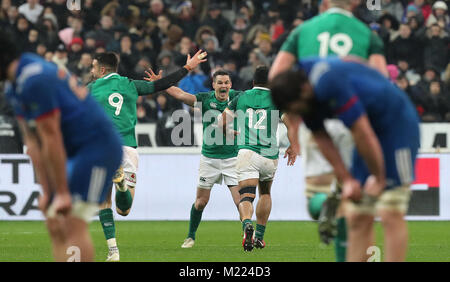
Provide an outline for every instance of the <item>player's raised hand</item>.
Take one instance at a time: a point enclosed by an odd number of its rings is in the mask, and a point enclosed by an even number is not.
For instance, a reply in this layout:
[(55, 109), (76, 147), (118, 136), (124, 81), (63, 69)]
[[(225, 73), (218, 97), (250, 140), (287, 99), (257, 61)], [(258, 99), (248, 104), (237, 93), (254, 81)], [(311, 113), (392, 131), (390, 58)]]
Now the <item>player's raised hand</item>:
[(342, 191), (342, 195), (343, 199), (350, 199), (354, 201), (358, 201), (362, 199), (362, 192), (361, 185), (359, 181), (353, 178), (349, 178), (349, 179), (343, 181)]
[(188, 69), (191, 70), (195, 69), (199, 64), (207, 61), (206, 56), (207, 56), (207, 52), (202, 52), (204, 51), (200, 50), (191, 58), (190, 54), (187, 55), (186, 67), (187, 65), (188, 67)]
[(287, 135), (290, 142), (290, 147), (294, 153), (295, 152), (298, 156), (300, 153), (300, 144), (298, 139), (299, 133), (299, 128), (302, 122), (302, 119), (298, 116), (287, 113), (282, 114), (282, 120), (288, 129)]
[(158, 74), (158, 75), (155, 74), (151, 68), (149, 68), (149, 71), (145, 71), (145, 74), (148, 76), (143, 78), (143, 79), (151, 82), (158, 80), (162, 78), (162, 74), (163, 72), (161, 69)]
[(296, 150), (295, 146), (290, 145), (286, 150), (285, 153), (284, 158), (288, 157), (288, 160), (287, 165), (290, 166), (294, 165), (295, 162), (298, 154), (299, 154), (299, 151), (296, 151)]

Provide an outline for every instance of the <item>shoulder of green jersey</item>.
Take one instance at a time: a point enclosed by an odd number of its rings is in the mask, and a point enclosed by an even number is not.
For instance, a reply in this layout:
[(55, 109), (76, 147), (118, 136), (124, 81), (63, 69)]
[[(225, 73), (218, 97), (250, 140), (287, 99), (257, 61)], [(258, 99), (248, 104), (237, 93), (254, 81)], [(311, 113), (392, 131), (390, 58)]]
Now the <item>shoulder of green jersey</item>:
[[(193, 107), (197, 107), (199, 102), (197, 97), (208, 95), (210, 95), (214, 92), (212, 91), (208, 91), (210, 92), (200, 92), (196, 94), (193, 94), (193, 95), (196, 99), (193, 105)], [(202, 100), (200, 102), (204, 103), (204, 99), (200, 99)]]
[(335, 7), (329, 9), (324, 13), (331, 14), (341, 14), (350, 17), (354, 17), (354, 15), (349, 11), (341, 8)]
[(309, 75), (309, 80), (311, 83), (311, 84), (315, 86), (323, 75), (328, 72), (330, 68), (329, 64), (325, 61), (320, 61), (313, 66)]
[(102, 78), (102, 79), (106, 79), (110, 78), (114, 76), (119, 76), (119, 74), (115, 73), (111, 73), (103, 77)]
[(265, 87), (256, 86), (252, 88), (252, 90), (257, 89), (259, 90), (270, 91), (270, 89)]

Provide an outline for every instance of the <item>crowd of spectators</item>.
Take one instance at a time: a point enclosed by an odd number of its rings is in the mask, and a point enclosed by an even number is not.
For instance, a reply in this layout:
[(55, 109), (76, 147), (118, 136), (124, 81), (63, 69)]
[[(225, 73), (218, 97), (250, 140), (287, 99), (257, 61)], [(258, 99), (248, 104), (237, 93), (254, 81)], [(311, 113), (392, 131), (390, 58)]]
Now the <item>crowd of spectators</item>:
[[(191, 93), (211, 90), (211, 73), (220, 68), (228, 70), (231, 74), (234, 89), (241, 90), (251, 88), (254, 69), (261, 64), (270, 65), (290, 31), (318, 13), (318, 1), (280, 0), (225, 0), (221, 1), (205, 0), (93, 0), (75, 1), (70, 7), (65, 0), (1, 0), (0, 15), (0, 28), (12, 31), (20, 51), (34, 52), (75, 74), (86, 84), (90, 81), (90, 67), (94, 53), (113, 51), (120, 54), (119, 74), (135, 79), (143, 79), (145, 70), (151, 68), (156, 71), (162, 70), (165, 76), (184, 65), (188, 53), (193, 54), (198, 48), (208, 52), (208, 60), (180, 82), (179, 87)], [(411, 0), (379, 0), (381, 9), (369, 10), (365, 0), (353, 13), (383, 39), (392, 81), (407, 92), (416, 106), (423, 121), (450, 121), (450, 85), (449, 44), (450, 22), (447, 2), (441, 1)], [(165, 93), (161, 93), (138, 98), (138, 122), (156, 122), (162, 124), (170, 124), (170, 112), (184, 107)], [(78, 2), (81, 9), (69, 9), (68, 7), (76, 8)]]

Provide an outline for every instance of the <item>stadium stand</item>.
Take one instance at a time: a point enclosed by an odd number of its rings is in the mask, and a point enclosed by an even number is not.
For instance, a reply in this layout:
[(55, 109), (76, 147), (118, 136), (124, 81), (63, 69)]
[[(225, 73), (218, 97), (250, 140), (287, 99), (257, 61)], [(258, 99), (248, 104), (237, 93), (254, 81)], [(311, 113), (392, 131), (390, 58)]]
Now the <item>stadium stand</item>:
[[(14, 35), (20, 51), (35, 53), (76, 74), (85, 85), (91, 80), (90, 67), (93, 55), (98, 52), (113, 51), (119, 53), (121, 58), (119, 74), (135, 79), (143, 79), (145, 69), (163, 70), (163, 76), (183, 66), (188, 53), (192, 54), (200, 48), (209, 52), (208, 63), (202, 65), (178, 84), (182, 89), (193, 93), (211, 89), (211, 73), (223, 67), (232, 73), (233, 88), (240, 90), (251, 88), (251, 76), (258, 64), (270, 65), (281, 45), (291, 30), (318, 13), (318, 1), (278, 0), (228, 1), (198, 0), (187, 1), (175, 0), (146, 0), (116, 1), (96, 0), (74, 1), (80, 3), (80, 10), (69, 10), (66, 0), (1, 0), (0, 15), (0, 28), (11, 31)], [(450, 122), (450, 66), (449, 42), (450, 24), (448, 1), (400, 0), (381, 0), (381, 9), (369, 10), (364, 0), (354, 14), (383, 39), (392, 81), (407, 92), (416, 106), (423, 122)], [(168, 114), (178, 109), (193, 111), (164, 93), (160, 92), (138, 100), (138, 123), (152, 123), (164, 134), (170, 134)], [(156, 142), (170, 147), (171, 143), (160, 140)]]

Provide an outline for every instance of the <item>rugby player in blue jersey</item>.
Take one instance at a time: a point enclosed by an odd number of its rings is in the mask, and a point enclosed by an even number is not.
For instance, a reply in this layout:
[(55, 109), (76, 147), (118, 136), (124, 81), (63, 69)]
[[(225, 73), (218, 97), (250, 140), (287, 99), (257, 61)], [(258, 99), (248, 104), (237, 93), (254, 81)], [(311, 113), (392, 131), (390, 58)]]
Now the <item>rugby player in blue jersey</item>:
[(14, 44), (6, 33), (0, 32), (0, 81), (6, 81), (6, 92), (8, 100), (13, 106), (32, 162), (43, 191), (38, 204), (44, 214), (52, 244), (54, 257), (58, 261), (67, 261), (71, 259), (77, 261), (92, 261), (94, 257), (94, 250), (87, 224), (98, 211), (99, 204), (105, 201), (106, 194), (112, 186), (111, 178), (121, 163), (122, 153), (121, 140), (112, 123), (101, 108), (84, 87), (79, 86), (75, 78), (53, 64), (45, 61), (39, 56), (28, 53), (19, 55)]
[[(299, 61), (299, 70), (280, 73), (271, 83), (272, 97), (276, 106), (281, 110), (301, 117), (306, 126), (312, 130), (315, 139), (322, 153), (332, 165), (338, 179), (343, 185), (343, 197), (349, 201), (346, 217), (348, 226), (348, 238), (347, 261), (366, 261), (368, 257), (368, 248), (374, 245), (373, 221), (375, 216), (380, 216), (385, 235), (384, 247), (385, 261), (402, 261), (406, 258), (408, 231), (404, 216), (407, 211), (410, 195), (409, 186), (414, 177), (414, 165), (420, 141), (419, 132), (419, 119), (415, 109), (406, 94), (394, 85), (378, 72), (359, 62), (334, 58), (312, 58)], [(329, 118), (338, 118), (351, 130), (355, 145), (351, 170), (347, 170), (338, 151), (324, 128), (324, 121)]]

